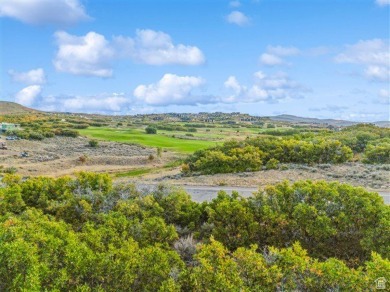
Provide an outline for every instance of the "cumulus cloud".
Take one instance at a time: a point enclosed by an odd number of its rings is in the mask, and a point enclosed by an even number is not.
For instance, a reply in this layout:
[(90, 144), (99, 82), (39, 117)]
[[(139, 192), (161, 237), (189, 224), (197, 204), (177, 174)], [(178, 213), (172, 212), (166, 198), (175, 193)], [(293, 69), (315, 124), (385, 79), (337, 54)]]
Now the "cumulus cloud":
[(113, 37), (112, 41), (107, 40), (104, 36), (95, 32), (90, 32), (83, 36), (77, 36), (61, 31), (56, 32), (55, 36), (58, 46), (58, 50), (53, 63), (57, 71), (79, 75), (103, 77), (111, 77), (113, 73), (111, 64), (113, 60), (129, 58), (136, 62), (152, 65), (166, 65), (170, 64), (183, 65), (198, 65), (205, 62), (205, 58), (201, 50), (197, 47), (180, 44), (175, 45), (169, 35), (163, 32), (148, 30), (137, 30), (135, 38), (120, 36)]
[(119, 95), (114, 94), (109, 96), (97, 97), (73, 96), (64, 98), (58, 102), (62, 105), (61, 108), (63, 110), (73, 112), (105, 112), (103, 113), (112, 112), (120, 112), (125, 111), (129, 101), (125, 96)]
[(271, 54), (267, 53), (263, 53), (260, 57), (260, 60), (261, 64), (265, 65), (270, 66), (282, 65), (285, 64), (285, 61), (281, 58), (278, 56)]
[(13, 70), (9, 70), (8, 72), (14, 82), (25, 83), (23, 84), (34, 85), (32, 84), (38, 85), (45, 84), (46, 82), (46, 77), (43, 69), (42, 68), (38, 68), (25, 72), (18, 72)]
[(112, 76), (113, 72), (109, 64), (114, 56), (114, 52), (109, 43), (104, 36), (94, 32), (90, 32), (83, 36), (77, 36), (71, 35), (63, 31), (55, 32), (55, 36), (58, 46), (58, 51), (53, 62), (57, 71), (71, 73), (71, 74), (80, 75), (104, 77), (108, 77)]
[(239, 11), (232, 11), (231, 13), (227, 15), (226, 19), (228, 23), (235, 24), (239, 26), (244, 26), (249, 24), (250, 22), (250, 18), (248, 17), (243, 13)]
[(15, 102), (21, 104), (25, 106), (32, 106), (40, 94), (42, 90), (41, 86), (37, 85), (32, 85), (25, 88), (24, 88), (15, 95)]
[(379, 81), (388, 81), (390, 76), (390, 45), (388, 40), (376, 39), (371, 40), (362, 40), (355, 44), (351, 45), (346, 45), (344, 51), (339, 54), (334, 58), (337, 63), (348, 63), (361, 65), (365, 67), (364, 71), (364, 75), (369, 79)]
[(272, 46), (268, 46), (265, 53), (262, 54), (259, 59), (261, 64), (269, 66), (285, 65), (289, 64), (282, 58), (300, 54), (300, 50), (294, 47)]
[(134, 92), (134, 96), (143, 101), (149, 105), (161, 106), (174, 104), (175, 105), (192, 105), (200, 103), (206, 103), (210, 102), (210, 96), (194, 95), (192, 92), (205, 84), (205, 80), (201, 77), (187, 76), (180, 76), (173, 74), (166, 74), (156, 83), (145, 85), (140, 85), (135, 88)]
[(379, 6), (383, 6), (390, 5), (390, 0), (376, 0), (376, 2)]
[(71, 24), (90, 19), (91, 18), (87, 15), (83, 6), (79, 0), (0, 0), (0, 17), (10, 17), (29, 24)]
[(189, 65), (198, 65), (205, 62), (205, 58), (201, 50), (198, 47), (181, 44), (175, 45), (169, 35), (163, 32), (146, 29), (136, 30), (136, 35), (134, 38), (121, 36), (114, 37), (114, 42), (118, 51), (121, 56), (127, 56), (138, 62), (153, 65), (164, 65), (168, 64)]
[(223, 102), (230, 103), (239, 102), (250, 103), (264, 101), (262, 102), (273, 103), (288, 99), (302, 98), (302, 94), (307, 90), (303, 86), (292, 80), (284, 73), (279, 73), (272, 75), (267, 75), (259, 70), (258, 72), (254, 73), (254, 83), (250, 86), (241, 85), (238, 81), (235, 76), (230, 76), (224, 83), (224, 88), (231, 93), (220, 99)]
[(113, 114), (126, 112), (132, 102), (131, 98), (126, 97), (124, 93), (103, 93), (97, 95), (89, 96), (67, 95), (57, 95), (39, 96), (38, 100), (36, 100), (36, 107), (42, 110), (48, 111), (71, 112), (100, 113), (104, 113)]

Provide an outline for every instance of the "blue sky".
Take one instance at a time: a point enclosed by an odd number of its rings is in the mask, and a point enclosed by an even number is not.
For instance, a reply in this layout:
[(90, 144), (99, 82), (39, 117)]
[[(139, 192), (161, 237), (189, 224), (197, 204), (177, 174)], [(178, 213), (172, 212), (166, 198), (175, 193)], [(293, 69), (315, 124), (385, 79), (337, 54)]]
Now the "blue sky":
[(43, 110), (119, 114), (215, 111), (239, 111), (262, 116), (282, 114), (363, 121), (389, 120), (389, 82), (390, 62), (389, 41), (390, 0), (319, 0), (305, 1), (259, 0), (225, 1), (187, 0), (183, 1), (121, 0), (0, 0), (0, 99), (12, 101)]

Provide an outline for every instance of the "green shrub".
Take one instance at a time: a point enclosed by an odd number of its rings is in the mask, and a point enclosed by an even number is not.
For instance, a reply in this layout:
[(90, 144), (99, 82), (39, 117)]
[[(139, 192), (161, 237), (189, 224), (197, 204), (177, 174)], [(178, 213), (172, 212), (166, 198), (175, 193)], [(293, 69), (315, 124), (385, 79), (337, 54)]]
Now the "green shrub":
[(278, 169), (279, 163), (279, 161), (277, 159), (273, 158), (271, 158), (266, 164), (266, 169), (270, 170), (271, 169)]
[(145, 128), (145, 132), (148, 134), (157, 134), (157, 129), (155, 127), (151, 126), (148, 126)]
[(15, 167), (6, 167), (8, 168), (1, 169), (3, 173), (10, 174), (15, 174), (17, 172), (17, 168)]
[(39, 141), (44, 139), (45, 138), (43, 134), (42, 136), (42, 133), (36, 132), (30, 132), (29, 135), (29, 139), (32, 140), (39, 140)]
[[(274, 168), (279, 162), (284, 163), (299, 163), (303, 164), (326, 163), (343, 163), (352, 159), (353, 154), (350, 148), (341, 144), (339, 141), (333, 140), (320, 139), (308, 142), (296, 139), (284, 139), (271, 137), (273, 138), (248, 138), (244, 141), (229, 141), (220, 146), (214, 147), (196, 152), (189, 157), (186, 162), (189, 164), (191, 171), (206, 173), (224, 173), (244, 171), (255, 171), (260, 169), (265, 164), (267, 168), (269, 167)], [(269, 160), (269, 166), (266, 165)]]
[(373, 145), (368, 145), (364, 153), (364, 158), (363, 162), (368, 163), (375, 163), (386, 164), (390, 163), (390, 143), (379, 143), (381, 144)]
[(94, 148), (98, 147), (99, 142), (96, 140), (90, 140), (88, 143), (89, 146)]

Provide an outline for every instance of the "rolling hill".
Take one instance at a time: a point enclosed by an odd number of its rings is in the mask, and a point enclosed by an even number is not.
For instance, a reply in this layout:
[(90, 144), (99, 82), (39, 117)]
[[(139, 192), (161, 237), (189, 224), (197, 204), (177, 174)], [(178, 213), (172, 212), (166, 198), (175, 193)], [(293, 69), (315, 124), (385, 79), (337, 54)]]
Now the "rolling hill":
[(39, 112), (39, 111), (29, 108), (13, 102), (4, 101), (0, 101), (0, 115), (20, 114), (31, 113), (35, 113)]
[[(342, 127), (354, 125), (358, 124), (361, 122), (348, 121), (344, 120), (328, 119), (322, 119), (314, 118), (300, 117), (292, 115), (282, 114), (284, 115), (273, 116), (269, 117), (271, 120), (278, 121), (293, 123), (300, 124), (314, 124), (331, 125), (337, 127)], [(377, 122), (372, 122), (372, 124), (374, 124), (380, 127), (388, 127), (390, 126), (390, 122), (388, 121), (379, 121)]]

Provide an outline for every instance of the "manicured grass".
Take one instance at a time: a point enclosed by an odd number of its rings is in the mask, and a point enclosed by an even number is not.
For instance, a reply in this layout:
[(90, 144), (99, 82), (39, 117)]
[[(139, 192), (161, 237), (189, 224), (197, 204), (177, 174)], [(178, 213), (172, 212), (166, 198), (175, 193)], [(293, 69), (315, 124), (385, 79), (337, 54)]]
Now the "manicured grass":
[(197, 150), (216, 145), (216, 141), (202, 140), (191, 140), (175, 138), (167, 135), (157, 134), (146, 134), (143, 129), (123, 129), (109, 128), (92, 127), (79, 130), (80, 134), (93, 138), (103, 140), (127, 143), (133, 143), (153, 147), (160, 147), (174, 151), (186, 153), (191, 153)]
[(136, 169), (124, 172), (120, 172), (115, 174), (115, 177), (132, 177), (139, 176), (145, 174), (146, 174), (152, 171), (152, 169), (146, 168), (142, 168), (140, 169)]

